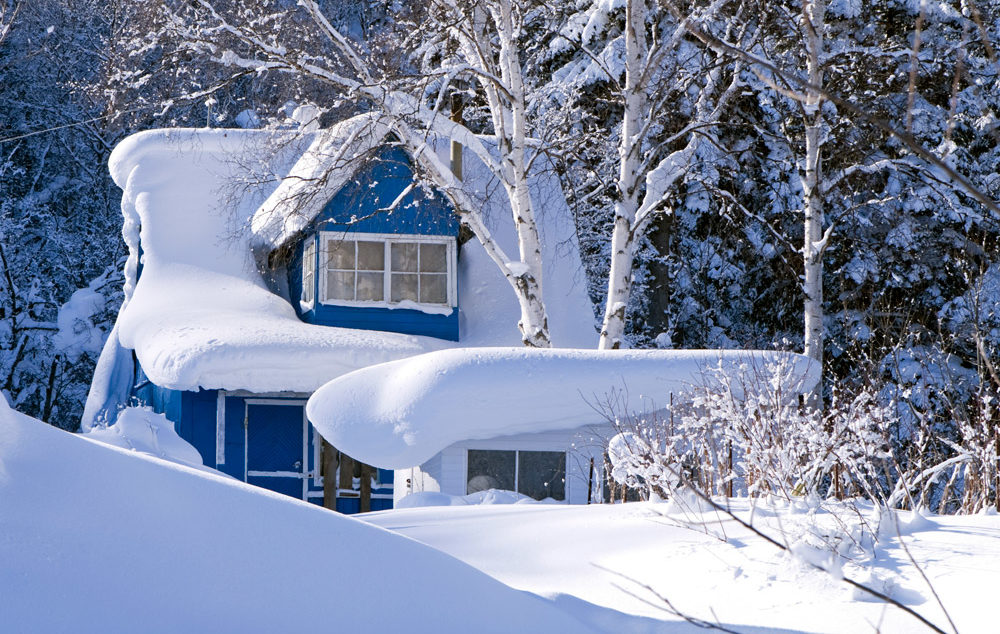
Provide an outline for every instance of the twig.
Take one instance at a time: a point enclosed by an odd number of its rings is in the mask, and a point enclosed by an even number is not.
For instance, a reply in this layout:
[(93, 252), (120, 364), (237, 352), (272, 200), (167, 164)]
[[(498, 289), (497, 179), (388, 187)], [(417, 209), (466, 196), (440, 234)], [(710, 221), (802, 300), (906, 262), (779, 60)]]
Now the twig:
[[(717, 503), (706, 494), (696, 487), (692, 486), (682, 474), (676, 474), (680, 482), (698, 497), (728, 516), (748, 530), (785, 552), (791, 552), (788, 547), (765, 533), (751, 524), (743, 520), (730, 510)], [(846, 576), (841, 576), (842, 581), (853, 587), (873, 596), (906, 612), (939, 634), (947, 634), (945, 631), (914, 610), (889, 596), (865, 585)], [(805, 563), (815, 569), (827, 572), (823, 567), (806, 560)]]

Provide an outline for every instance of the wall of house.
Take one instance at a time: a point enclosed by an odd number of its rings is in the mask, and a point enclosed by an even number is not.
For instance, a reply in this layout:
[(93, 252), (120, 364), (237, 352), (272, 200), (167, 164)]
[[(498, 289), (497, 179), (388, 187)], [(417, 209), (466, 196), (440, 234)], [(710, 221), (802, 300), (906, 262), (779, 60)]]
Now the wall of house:
[[(322, 506), (324, 482), (319, 473), (320, 437), (311, 424), (304, 421), (304, 406), (309, 395), (293, 393), (261, 394), (215, 390), (181, 391), (162, 388), (146, 380), (140, 368), (132, 394), (139, 403), (163, 414), (174, 423), (179, 436), (194, 446), (200, 453), (204, 464), (240, 480), (302, 499), (301, 479), (246, 476), (246, 433), (244, 424), (249, 408), (260, 407), (257, 413), (264, 414), (266, 408), (291, 422), (288, 437), (277, 438), (276, 445), (291, 444), (296, 447), (303, 445), (305, 480), (305, 500)], [(371, 511), (392, 508), (394, 473), (389, 470), (377, 470), (378, 485), (372, 490)], [(338, 493), (337, 510), (343, 513), (357, 513), (360, 509), (359, 491), (345, 488)]]
[(311, 307), (301, 305), (299, 299), (302, 293), (302, 256), (304, 241), (311, 240), (316, 243), (315, 271), (319, 271), (322, 264), (318, 239), (318, 231), (356, 233), (458, 237), (459, 223), (457, 216), (442, 196), (417, 187), (405, 196), (391, 212), (379, 211), (391, 205), (413, 182), (412, 168), (405, 152), (397, 148), (386, 148), (335, 195), (297, 241), (293, 241), (281, 257), (287, 258), (289, 294), (301, 320), (314, 324), (425, 335), (455, 341), (459, 339), (458, 308), (446, 314), (429, 313), (414, 309), (327, 305), (319, 302), (318, 274), (315, 279), (314, 295), (317, 299)]
[[(603, 459), (605, 442), (613, 435), (613, 430), (605, 425), (593, 425), (570, 430), (514, 435), (484, 440), (473, 440), (456, 443), (446, 448), (418, 467), (396, 471), (396, 478), (401, 484), (396, 494), (398, 500), (410, 492), (425, 491), (435, 491), (458, 496), (466, 495), (467, 489), (468, 449), (539, 451), (557, 451), (566, 453), (566, 502), (573, 504), (587, 504), (587, 499), (591, 457), (594, 461), (593, 495), (600, 496), (603, 473)], [(410, 482), (409, 488), (404, 484), (408, 478)]]

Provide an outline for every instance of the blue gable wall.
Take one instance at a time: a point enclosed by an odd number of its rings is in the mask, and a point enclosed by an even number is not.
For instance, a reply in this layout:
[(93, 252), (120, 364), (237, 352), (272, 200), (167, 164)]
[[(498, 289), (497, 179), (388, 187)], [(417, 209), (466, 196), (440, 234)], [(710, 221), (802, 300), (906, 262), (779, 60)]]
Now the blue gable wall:
[(407, 155), (400, 148), (390, 147), (384, 149), (331, 199), (303, 235), (302, 239), (293, 244), (289, 272), (289, 287), (293, 305), (303, 320), (314, 324), (425, 335), (455, 341), (459, 339), (457, 307), (448, 314), (431, 314), (412, 309), (356, 306), (324, 305), (317, 300), (311, 309), (303, 310), (299, 302), (302, 290), (302, 255), (304, 242), (311, 239), (316, 245), (316, 271), (321, 269), (318, 231), (340, 232), (346, 235), (363, 233), (458, 237), (459, 221), (452, 208), (440, 194), (428, 192), (418, 187), (406, 195), (392, 211), (378, 211), (391, 205), (413, 181), (413, 172)]

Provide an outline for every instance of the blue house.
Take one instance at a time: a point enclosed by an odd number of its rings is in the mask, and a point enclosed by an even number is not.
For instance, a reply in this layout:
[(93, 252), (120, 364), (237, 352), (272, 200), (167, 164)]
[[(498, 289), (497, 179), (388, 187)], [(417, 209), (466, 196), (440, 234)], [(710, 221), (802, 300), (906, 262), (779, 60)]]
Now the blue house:
[[(123, 191), (124, 236), (131, 252), (126, 268), (125, 301), (100, 359), (86, 407), (83, 427), (113, 421), (116, 412), (128, 404), (148, 405), (174, 422), (177, 433), (199, 451), (206, 465), (250, 484), (346, 512), (389, 508), (402, 493), (392, 471), (358, 463), (324, 441), (309, 422), (303, 405), (313, 392), (329, 380), (358, 369), (448, 347), (519, 345), (518, 306), (506, 282), (476, 240), (461, 242), (458, 217), (439, 193), (415, 180), (411, 159), (374, 119), (359, 116), (304, 140), (271, 132), (222, 130), (153, 130), (125, 138), (109, 159), (112, 176)], [(573, 243), (573, 229), (560, 196), (541, 227), (546, 248), (550, 327), (557, 346), (593, 346), (592, 308), (585, 294), (579, 258)], [(503, 246), (516, 252), (508, 214), (488, 177), (467, 159), (467, 184), (480, 194), (484, 210)]]

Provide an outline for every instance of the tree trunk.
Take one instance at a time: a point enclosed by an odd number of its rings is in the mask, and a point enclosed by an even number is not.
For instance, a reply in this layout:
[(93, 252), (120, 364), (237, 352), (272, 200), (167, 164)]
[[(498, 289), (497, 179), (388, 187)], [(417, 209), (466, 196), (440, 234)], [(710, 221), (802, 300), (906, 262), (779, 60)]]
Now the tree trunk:
[[(804, 3), (802, 9), (802, 30), (807, 51), (807, 67), (810, 85), (802, 105), (806, 128), (805, 133), (806, 153), (802, 180), (804, 200), (804, 239), (803, 250), (804, 270), (803, 287), (804, 297), (804, 354), (817, 362), (822, 370), (824, 338), (823, 315), (823, 255), (826, 245), (823, 229), (824, 211), (820, 188), (822, 180), (821, 149), (824, 141), (823, 134), (822, 99), (819, 91), (823, 84), (823, 73), (821, 65), (825, 27), (824, 16), (825, 9), (823, 0), (811, 0)], [(821, 405), (821, 384), (812, 398), (817, 405)]]
[(634, 229), (638, 206), (642, 116), (647, 104), (647, 95), (642, 69), (647, 51), (645, 28), (647, 7), (644, 0), (630, 0), (626, 3), (625, 44), (626, 49), (623, 121), (619, 146), (619, 168), (614, 226), (611, 244), (611, 267), (608, 280), (608, 292), (598, 349), (619, 349), (623, 343), (626, 311), (631, 288), (635, 243)]

